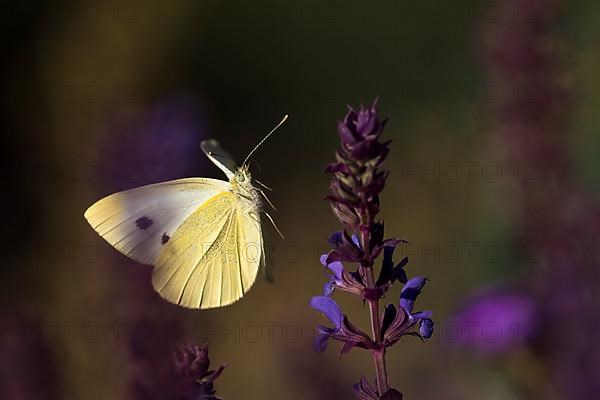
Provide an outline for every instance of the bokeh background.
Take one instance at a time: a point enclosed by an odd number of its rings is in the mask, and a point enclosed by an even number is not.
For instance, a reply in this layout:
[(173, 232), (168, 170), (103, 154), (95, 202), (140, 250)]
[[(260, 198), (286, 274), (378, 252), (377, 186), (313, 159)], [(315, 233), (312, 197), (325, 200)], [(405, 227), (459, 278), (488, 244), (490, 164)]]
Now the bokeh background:
[[(0, 318), (0, 391), (5, 399), (169, 399), (170, 351), (179, 343), (209, 344), (213, 365), (229, 364), (214, 386), (224, 399), (352, 399), (351, 385), (362, 377), (374, 378), (370, 355), (358, 349), (340, 358), (336, 344), (320, 355), (310, 350), (315, 324), (327, 322), (307, 306), (310, 298), (320, 292), (326, 277), (317, 257), (327, 249), (327, 236), (338, 227), (326, 201), (329, 177), (322, 172), (338, 145), (336, 126), (349, 105), (370, 104), (378, 95), (381, 114), (390, 118), (383, 137), (394, 140), (386, 166), (391, 172), (381, 203), (387, 234), (407, 238), (408, 273), (431, 278), (417, 308), (433, 310), (437, 334), (427, 343), (405, 338), (387, 354), (391, 383), (409, 399), (592, 399), (599, 391), (600, 356), (597, 349), (600, 277), (598, 271), (599, 103), (598, 3), (590, 1), (531, 0), (463, 1), (161, 1), (8, 2), (3, 6), (2, 41), (3, 252)], [(267, 225), (266, 234), (275, 283), (260, 279), (240, 302), (220, 310), (190, 311), (163, 302), (150, 288), (151, 267), (138, 265), (117, 254), (84, 222), (83, 211), (96, 200), (113, 192), (153, 182), (189, 176), (222, 177), (198, 149), (201, 139), (216, 137), (240, 160), (285, 113), (289, 122), (256, 153), (253, 174), (274, 189), (270, 197), (280, 210), (274, 217), (286, 236), (283, 241)], [(354, 298), (336, 293), (336, 298), (359, 326), (368, 327), (367, 310)], [(396, 304), (400, 292), (395, 288), (385, 300)]]

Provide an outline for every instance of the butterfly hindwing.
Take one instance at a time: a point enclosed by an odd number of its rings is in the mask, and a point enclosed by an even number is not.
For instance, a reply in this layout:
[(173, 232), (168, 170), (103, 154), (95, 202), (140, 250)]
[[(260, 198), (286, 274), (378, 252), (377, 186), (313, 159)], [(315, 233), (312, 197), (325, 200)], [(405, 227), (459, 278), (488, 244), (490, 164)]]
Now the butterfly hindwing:
[(84, 215), (94, 230), (120, 252), (136, 261), (146, 264), (154, 264), (163, 248), (169, 242), (176, 231), (193, 212), (202, 204), (218, 194), (229, 190), (230, 184), (220, 180), (204, 178), (188, 178), (149, 185), (113, 194), (100, 200), (87, 209)]
[(241, 298), (254, 282), (263, 258), (263, 247), (261, 230), (256, 211), (251, 203), (231, 192), (227, 192), (217, 195), (204, 203), (180, 226), (159, 256), (152, 278), (154, 288), (162, 297), (171, 302), (189, 308), (212, 308), (228, 305)]

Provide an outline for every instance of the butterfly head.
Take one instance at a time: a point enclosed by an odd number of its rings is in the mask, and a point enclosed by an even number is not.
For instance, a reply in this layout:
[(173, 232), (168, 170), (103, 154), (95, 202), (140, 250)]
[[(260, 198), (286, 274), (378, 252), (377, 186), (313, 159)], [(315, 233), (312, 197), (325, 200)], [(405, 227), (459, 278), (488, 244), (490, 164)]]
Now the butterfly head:
[(231, 177), (230, 182), (234, 190), (235, 191), (241, 194), (250, 195), (252, 198), (256, 191), (252, 183), (251, 174), (247, 165), (244, 165), (236, 170), (233, 176)]
[(248, 166), (243, 166), (239, 168), (238, 168), (232, 178), (232, 180), (241, 185), (249, 183), (251, 180), (251, 174), (250, 174)]

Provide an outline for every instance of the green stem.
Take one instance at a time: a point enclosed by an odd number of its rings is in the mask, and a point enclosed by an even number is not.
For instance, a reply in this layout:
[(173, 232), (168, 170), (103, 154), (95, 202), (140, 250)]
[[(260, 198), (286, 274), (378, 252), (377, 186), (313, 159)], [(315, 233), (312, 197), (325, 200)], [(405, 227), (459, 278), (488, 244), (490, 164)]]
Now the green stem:
[[(382, 344), (381, 335), (381, 327), (379, 307), (379, 299), (374, 300), (368, 300), (370, 313), (372, 337), (373, 341), (377, 344), (378, 349), (372, 352), (376, 373), (376, 380), (378, 391), (381, 397), (389, 388), (385, 358), (385, 349)], [(361, 243), (364, 253), (365, 261), (361, 262), (361, 267), (365, 281), (366, 288), (375, 288), (375, 282), (373, 272), (372, 263), (368, 260), (370, 259), (369, 238), (369, 234), (361, 230)]]

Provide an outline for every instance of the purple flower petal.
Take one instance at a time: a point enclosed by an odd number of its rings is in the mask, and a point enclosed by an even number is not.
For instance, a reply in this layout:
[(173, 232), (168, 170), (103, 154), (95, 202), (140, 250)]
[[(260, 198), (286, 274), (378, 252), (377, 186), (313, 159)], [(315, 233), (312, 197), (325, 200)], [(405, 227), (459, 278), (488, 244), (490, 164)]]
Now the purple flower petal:
[(327, 265), (327, 269), (328, 268), (334, 273), (334, 277), (339, 280), (342, 279), (342, 274), (344, 270), (343, 264), (339, 261), (335, 261)]
[(327, 282), (324, 284), (323, 291), (323, 295), (328, 297), (331, 296), (334, 291), (335, 287), (335, 285), (331, 282)]
[(416, 277), (409, 280), (404, 286), (401, 292), (400, 305), (403, 308), (410, 314), (411, 313), (416, 299), (425, 285), (427, 278), (423, 277)]
[(420, 319), (424, 319), (431, 318), (432, 314), (432, 312), (430, 311), (420, 311), (422, 312), (418, 312), (411, 314), (414, 318)]
[(338, 125), (338, 132), (340, 136), (342, 143), (349, 144), (355, 144), (357, 141), (357, 139), (351, 128), (344, 122), (339, 122)]
[(334, 331), (332, 328), (328, 328), (323, 326), (318, 326), (315, 338), (313, 343), (313, 347), (316, 352), (322, 352), (326, 350), (328, 340)]
[(421, 336), (425, 338), (429, 338), (432, 336), (434, 328), (434, 323), (431, 319), (427, 318), (422, 320), (421, 320), (419, 329)]
[(323, 266), (327, 266), (327, 261), (328, 253), (326, 253), (320, 256), (320, 261)]
[(353, 234), (352, 237), (352, 241), (356, 246), (357, 247), (360, 249), (361, 247), (360, 242), (357, 235), (355, 234)]
[(340, 308), (337, 304), (332, 298), (325, 296), (316, 296), (311, 299), (310, 304), (311, 307), (325, 315), (334, 325), (336, 330), (339, 330), (342, 324), (343, 315)]
[(365, 377), (362, 377), (359, 383), (353, 384), (353, 390), (355, 394), (359, 400), (379, 400), (378, 394), (371, 386)]
[(328, 241), (331, 246), (335, 248), (341, 244), (343, 239), (343, 235), (342, 231), (337, 231), (332, 233)]

